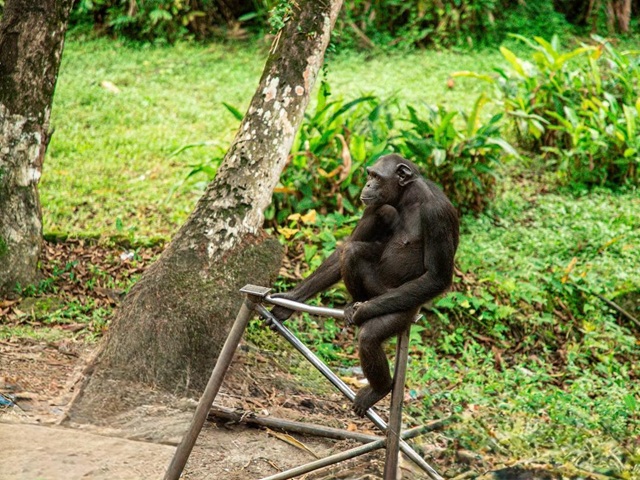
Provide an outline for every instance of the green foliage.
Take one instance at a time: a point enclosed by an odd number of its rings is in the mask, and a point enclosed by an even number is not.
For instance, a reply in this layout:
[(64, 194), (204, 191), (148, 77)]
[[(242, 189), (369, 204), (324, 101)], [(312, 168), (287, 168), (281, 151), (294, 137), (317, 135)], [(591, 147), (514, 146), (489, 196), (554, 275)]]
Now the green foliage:
[(362, 96), (348, 102), (341, 98), (330, 100), (330, 87), (324, 80), (320, 86), (314, 111), (307, 113), (293, 145), (289, 162), (280, 178), (280, 185), (276, 188), (272, 204), (266, 213), (266, 218), (278, 226), (292, 213), (316, 209), (323, 214), (332, 211), (354, 213), (358, 210), (359, 194), (366, 175), (363, 167), (374, 162), (379, 156), (390, 152), (389, 139), (393, 123), (390, 108), (394, 102), (382, 100), (374, 96)]
[(449, 112), (443, 107), (428, 107), (428, 114), (426, 118), (420, 118), (415, 108), (408, 106), (410, 127), (401, 130), (398, 145), (399, 152), (422, 166), (427, 177), (439, 183), (451, 201), (462, 211), (480, 212), (485, 208), (493, 196), (498, 167), (502, 152), (517, 155), (514, 149), (500, 137), (499, 121), (502, 115), (495, 115), (485, 124), (479, 123), (482, 106), (486, 103), (486, 99), (482, 94), (477, 100), (471, 112), (463, 115), (465, 121), (463, 125), (456, 124), (455, 119), (459, 112)]
[(427, 0), (387, 0), (375, 2), (357, 0), (352, 2), (346, 2), (344, 8), (344, 16), (341, 20), (341, 37), (355, 43), (365, 38), (379, 46), (392, 45), (408, 46), (432, 44), (447, 46), (458, 45), (466, 45), (482, 39), (495, 29), (495, 13), (498, 9), (499, 0), (447, 0), (443, 1)]
[(137, 40), (152, 40), (161, 39), (169, 41), (174, 41), (187, 33), (186, 25), (202, 12), (192, 9), (189, 2), (181, 0), (150, 0), (142, 2), (131, 2), (120, 0), (80, 0), (76, 4), (72, 13), (71, 24), (78, 24), (92, 16), (94, 22), (102, 25), (117, 35), (119, 35)]
[(565, 39), (574, 31), (574, 27), (569, 24), (563, 13), (559, 12), (556, 7), (557, 0), (537, 0), (535, 1), (515, 2), (503, 1), (497, 18), (498, 27), (502, 33), (497, 35), (499, 40), (504, 40), (507, 33), (517, 33), (524, 36), (531, 37), (537, 36), (545, 38), (550, 38), (555, 35)]
[[(547, 195), (536, 198), (532, 205), (532, 194), (507, 179), (501, 198), (491, 208), (498, 221), (487, 214), (465, 219), (458, 259), (462, 275), (457, 280), (454, 291), (435, 301), (434, 308), (443, 336), (441, 348), (448, 353), (459, 353), (464, 347), (469, 332), (474, 331), (506, 348), (541, 348), (549, 352), (566, 347), (571, 354), (567, 358), (576, 369), (604, 359), (611, 368), (618, 368), (624, 358), (635, 355), (634, 339), (627, 325), (616, 323), (616, 312), (598, 297), (615, 298), (618, 292), (636, 291), (640, 286), (635, 264), (640, 260), (634, 246), (640, 245), (640, 217), (634, 212), (638, 205), (637, 196), (632, 193), (614, 196), (607, 192), (598, 192), (579, 198), (564, 198), (557, 195)], [(464, 334), (458, 331), (462, 326)]]
[[(561, 181), (568, 183), (592, 185), (622, 185), (626, 183), (637, 184), (640, 179), (637, 168), (640, 164), (640, 133), (637, 126), (640, 109), (637, 93), (640, 80), (640, 58), (636, 52), (621, 52), (603, 39), (594, 36), (595, 45), (584, 45), (567, 52), (562, 51), (557, 36), (550, 42), (536, 36), (533, 41), (516, 35), (534, 51), (529, 59), (520, 58), (505, 46), (500, 49), (509, 66), (508, 70), (496, 69), (499, 75), (497, 81), (484, 75), (475, 76), (497, 84), (506, 115), (512, 120), (519, 144), (535, 153), (544, 153), (549, 165), (557, 171)], [(468, 72), (461, 72), (457, 75), (475, 75)]]
[(607, 472), (606, 476), (628, 479), (636, 478), (640, 472), (640, 452), (634, 442), (640, 423), (636, 400), (640, 394), (639, 384), (626, 374), (604, 375), (598, 371), (598, 364), (592, 364), (578, 371), (567, 372), (561, 367), (538, 356), (516, 355), (502, 358), (497, 347), (490, 351), (477, 341), (467, 339), (464, 350), (456, 356), (442, 356), (430, 348), (422, 348), (420, 356), (414, 356), (408, 371), (408, 384), (413, 400), (406, 404), (409, 415), (419, 424), (432, 418), (435, 412), (455, 412), (459, 417), (447, 429), (445, 449), (480, 452), (484, 460), (497, 464), (512, 464), (515, 459), (536, 458), (554, 473), (553, 478), (592, 478), (587, 472)]
[(268, 23), (271, 28), (271, 33), (276, 33), (284, 27), (287, 22), (290, 18), (293, 12), (292, 0), (278, 0), (271, 10), (268, 19)]
[[(376, 96), (362, 96), (350, 101), (339, 98), (330, 101), (330, 86), (324, 80), (320, 86), (314, 111), (306, 114), (293, 145), (289, 161), (274, 192), (272, 202), (265, 213), (267, 224), (274, 227), (282, 226), (292, 214), (316, 211), (322, 215), (332, 212), (353, 215), (360, 210), (359, 195), (366, 178), (366, 167), (374, 163), (382, 155), (396, 151), (417, 163), (427, 177), (438, 183), (461, 212), (480, 212), (488, 205), (493, 195), (501, 156), (505, 153), (518, 156), (516, 152), (500, 135), (499, 121), (503, 115), (494, 115), (485, 125), (481, 121), (482, 108), (487, 100), (483, 94), (478, 98), (470, 112), (448, 112), (443, 106), (427, 107), (428, 115), (423, 119), (414, 107), (408, 106), (409, 117), (400, 128), (396, 127), (394, 101), (385, 101)], [(187, 177), (204, 173), (204, 181), (196, 185), (203, 189), (214, 176), (221, 157), (217, 157), (193, 166)], [(243, 115), (236, 109), (226, 104), (226, 108), (239, 120)], [(459, 124), (454, 121), (459, 113), (463, 121)]]
[[(512, 2), (508, 0), (378, 0), (374, 2), (363, 0), (346, 1), (336, 27), (336, 42), (349, 47), (407, 47), (431, 45), (471, 47), (475, 45), (494, 44), (503, 40), (507, 32), (546, 36), (572, 31), (562, 14), (556, 11), (553, 0), (538, 0), (534, 2)], [(127, 0), (80, 0), (73, 8), (72, 25), (94, 25), (98, 30), (137, 40), (154, 41), (171, 41), (188, 36), (207, 38), (219, 31), (221, 26), (236, 22), (257, 31), (274, 33), (282, 28), (292, 13), (292, 0), (253, 0), (253, 10), (234, 13), (214, 0), (146, 0), (142, 2), (131, 2)]]
[[(235, 19), (228, 17), (229, 6), (221, 7), (218, 2), (209, 0), (147, 0), (138, 2), (126, 0), (79, 0), (74, 6), (71, 19), (72, 25), (93, 24), (97, 27), (119, 36), (135, 40), (150, 41), (173, 41), (191, 35), (202, 38), (211, 36), (215, 26), (225, 25), (232, 20), (249, 23), (266, 19), (270, 7), (273, 2), (269, 0), (257, 0), (253, 1), (254, 11), (246, 12)], [(277, 2), (276, 15), (270, 18), (277, 18), (282, 21), (284, 13), (281, 6), (288, 2), (284, 1)]]

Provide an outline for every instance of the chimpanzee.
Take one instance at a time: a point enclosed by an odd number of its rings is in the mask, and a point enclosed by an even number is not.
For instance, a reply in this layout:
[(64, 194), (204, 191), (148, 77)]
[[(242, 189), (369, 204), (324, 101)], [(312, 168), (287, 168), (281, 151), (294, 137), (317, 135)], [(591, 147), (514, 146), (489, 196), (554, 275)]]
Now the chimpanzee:
[[(302, 302), (342, 279), (354, 301), (345, 308), (346, 323), (359, 326), (359, 354), (361, 366), (369, 384), (357, 393), (353, 408), (357, 415), (364, 416), (367, 409), (386, 395), (393, 387), (387, 359), (382, 346), (385, 340), (402, 332), (411, 324), (423, 304), (446, 290), (451, 285), (454, 268), (454, 258), (459, 239), (459, 224), (456, 210), (446, 196), (435, 184), (421, 176), (415, 164), (396, 154), (382, 156), (372, 167), (367, 169), (368, 179), (360, 197), (366, 207), (350, 238), (308, 277), (290, 291), (276, 296)], [(294, 312), (283, 307), (276, 307), (271, 311), (278, 320), (286, 320)]]

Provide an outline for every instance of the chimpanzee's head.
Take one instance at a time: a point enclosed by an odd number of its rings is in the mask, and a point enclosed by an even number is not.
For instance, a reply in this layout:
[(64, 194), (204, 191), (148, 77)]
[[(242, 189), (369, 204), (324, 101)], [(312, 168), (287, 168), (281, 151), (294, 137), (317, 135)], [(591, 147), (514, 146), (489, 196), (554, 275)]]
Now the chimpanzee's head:
[(373, 166), (367, 168), (368, 178), (367, 182), (362, 191), (360, 197), (364, 204), (368, 206), (376, 206), (385, 204), (396, 205), (402, 196), (406, 187), (420, 177), (417, 169), (413, 163), (396, 154), (382, 156)]

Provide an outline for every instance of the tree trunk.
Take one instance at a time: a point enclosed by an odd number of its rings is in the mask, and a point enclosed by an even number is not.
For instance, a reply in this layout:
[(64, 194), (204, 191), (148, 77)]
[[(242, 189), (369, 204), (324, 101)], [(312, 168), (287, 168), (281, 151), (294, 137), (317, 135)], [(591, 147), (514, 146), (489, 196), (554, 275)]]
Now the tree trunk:
[(628, 33), (632, 10), (632, 0), (598, 0), (556, 0), (555, 5), (557, 9), (565, 15), (568, 21), (577, 25), (586, 26), (591, 21), (594, 30), (596, 30), (597, 16), (601, 8), (605, 8), (606, 14), (608, 32)]
[(37, 2), (26, 0), (7, 0), (0, 28), (0, 295), (10, 294), (17, 285), (32, 284), (37, 278), (37, 262), (41, 251), (42, 228), (41, 212), (37, 187), (41, 174), (44, 157), (50, 136), (49, 123), (52, 100), (62, 53), (65, 33), (70, 10), (73, 0), (44, 0)]
[(631, 15), (631, 0), (609, 0), (607, 7), (608, 28), (611, 32), (628, 33)]
[(100, 418), (117, 413), (146, 399), (122, 399), (122, 384), (144, 384), (172, 393), (202, 392), (231, 324), (243, 300), (238, 291), (246, 283), (269, 285), (273, 282), (281, 260), (281, 249), (277, 241), (265, 237), (261, 230), (264, 209), (269, 205), (273, 191), (286, 161), (329, 41), (330, 33), (342, 1), (299, 0), (293, 3), (292, 17), (273, 42), (259, 85), (244, 119), (214, 181), (210, 184), (194, 211), (156, 263), (149, 268), (123, 301), (100, 351), (87, 371), (88, 377), (68, 413), (73, 421), (100, 423)]

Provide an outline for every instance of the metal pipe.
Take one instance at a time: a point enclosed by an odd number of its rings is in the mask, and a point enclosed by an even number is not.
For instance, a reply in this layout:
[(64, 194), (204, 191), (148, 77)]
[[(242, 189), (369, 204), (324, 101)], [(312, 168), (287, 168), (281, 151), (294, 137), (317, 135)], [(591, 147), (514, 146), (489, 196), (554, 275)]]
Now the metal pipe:
[(408, 358), (408, 347), (410, 331), (410, 325), (398, 337), (396, 352), (395, 370), (394, 375), (388, 426), (384, 474), (384, 480), (395, 480), (397, 475), (399, 446), (402, 423), (402, 412), (404, 392), (406, 369)]
[(313, 315), (340, 318), (344, 318), (344, 311), (339, 309), (308, 305), (304, 303), (282, 298), (275, 297), (270, 295), (266, 295), (263, 300), (271, 304), (291, 309), (291, 310), (305, 312)]
[[(359, 456), (383, 447), (387, 440), (383, 438), (371, 441), (362, 446), (309, 463), (262, 479), (263, 480), (285, 480), (300, 475)], [(413, 428), (402, 432), (402, 438), (407, 439), (412, 438), (421, 434), (430, 429), (428, 425)]]
[[(268, 318), (277, 331), (290, 343), (344, 395), (352, 402), (355, 398), (355, 393), (336, 375), (307, 347), (296, 337), (262, 305), (258, 303), (255, 310), (264, 318)], [(445, 480), (421, 457), (402, 439), (400, 442), (400, 448), (404, 454), (420, 467), (434, 480)], [(387, 424), (371, 407), (365, 414), (381, 431), (386, 432)]]
[(342, 452), (341, 452), (319, 460), (264, 478), (261, 480), (285, 480), (300, 475), (356, 457), (383, 447), (387, 439), (382, 439)]

